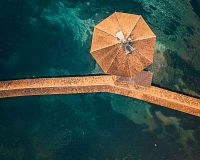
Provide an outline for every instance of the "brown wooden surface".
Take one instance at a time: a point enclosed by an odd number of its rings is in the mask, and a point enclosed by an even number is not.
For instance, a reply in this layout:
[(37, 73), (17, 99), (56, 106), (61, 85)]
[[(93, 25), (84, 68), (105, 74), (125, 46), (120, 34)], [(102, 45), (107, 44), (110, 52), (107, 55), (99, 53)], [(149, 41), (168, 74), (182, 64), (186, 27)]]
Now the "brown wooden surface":
[(141, 86), (134, 84), (129, 84), (121, 82), (116, 81), (116, 76), (106, 75), (104, 76), (97, 76), (75, 77), (51, 78), (26, 79), (20, 80), (0, 81), (0, 98), (36, 95), (61, 94), (83, 93), (102, 92), (108, 92), (122, 95), (130, 97), (149, 102), (155, 104), (167, 107), (168, 108), (176, 110), (190, 114), (200, 117), (200, 99), (194, 98), (163, 89), (154, 86), (148, 87)]
[[(156, 36), (141, 16), (137, 15), (119, 12), (115, 12), (95, 26), (92, 38), (91, 50), (90, 51), (92, 55), (104, 72), (107, 74), (130, 77), (134, 76), (142, 71), (146, 68), (153, 63), (154, 51), (155, 46), (156, 42)], [(130, 38), (132, 42), (130, 43), (134, 49), (130, 54), (126, 54), (124, 46), (124, 42), (123, 42), (115, 36), (118, 32), (122, 32), (124, 36), (126, 41)]]

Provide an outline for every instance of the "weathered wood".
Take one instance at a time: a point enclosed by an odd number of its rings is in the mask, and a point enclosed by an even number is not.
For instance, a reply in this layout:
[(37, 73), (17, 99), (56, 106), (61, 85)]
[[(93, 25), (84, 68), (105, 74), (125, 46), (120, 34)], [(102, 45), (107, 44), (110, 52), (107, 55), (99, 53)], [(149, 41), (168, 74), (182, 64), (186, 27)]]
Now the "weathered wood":
[(152, 86), (148, 87), (141, 86), (136, 84), (130, 84), (117, 81), (115, 76), (106, 75), (104, 76), (94, 76), (74, 77), (52, 78), (44, 78), (28, 79), (16, 80), (4, 81), (0, 81), (0, 98), (14, 97), (21, 96), (41, 95), (58, 94), (64, 94), (83, 93), (104, 92), (108, 92), (122, 95), (130, 97), (149, 102), (155, 104), (167, 107), (168, 108), (176, 110), (200, 117), (200, 99), (194, 98), (180, 94), (160, 88)]

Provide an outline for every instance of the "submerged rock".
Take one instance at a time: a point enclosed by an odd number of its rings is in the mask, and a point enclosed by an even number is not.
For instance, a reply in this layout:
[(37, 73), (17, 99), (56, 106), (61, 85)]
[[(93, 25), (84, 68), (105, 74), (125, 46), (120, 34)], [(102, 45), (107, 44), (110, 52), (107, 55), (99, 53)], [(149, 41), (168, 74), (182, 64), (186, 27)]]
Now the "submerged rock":
[[(168, 116), (164, 115), (161, 111), (156, 111), (155, 113), (156, 117), (160, 120), (161, 124), (165, 126), (174, 126), (175, 128), (175, 129), (174, 133), (170, 133), (172, 134), (172, 137), (176, 132), (178, 133), (178, 137), (175, 137), (177, 143), (181, 144), (185, 151), (187, 151), (189, 154), (190, 149), (188, 148), (190, 148), (188, 143), (189, 141), (196, 142), (196, 141), (194, 137), (194, 131), (192, 130), (188, 130), (181, 127), (180, 119), (176, 118), (177, 117)], [(169, 133), (163, 133), (166, 134), (171, 134)]]

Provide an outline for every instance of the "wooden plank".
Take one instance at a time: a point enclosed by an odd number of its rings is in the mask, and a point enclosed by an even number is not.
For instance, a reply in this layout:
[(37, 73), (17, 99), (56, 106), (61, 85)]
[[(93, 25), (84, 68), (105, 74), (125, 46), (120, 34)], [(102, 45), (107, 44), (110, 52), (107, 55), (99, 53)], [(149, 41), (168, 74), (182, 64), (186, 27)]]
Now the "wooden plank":
[(103, 76), (93, 76), (73, 77), (51, 78), (26, 79), (18, 80), (4, 81), (0, 81), (0, 98), (12, 97), (23, 96), (40, 95), (57, 94), (66, 94), (81, 93), (104, 92), (108, 92), (122, 95), (134, 98), (155, 104), (167, 107), (168, 108), (176, 110), (200, 117), (200, 99), (194, 98), (184, 95), (180, 94), (160, 88), (152, 86), (148, 87), (142, 86), (135, 84), (130, 84), (117, 81), (115, 76), (107, 75)]

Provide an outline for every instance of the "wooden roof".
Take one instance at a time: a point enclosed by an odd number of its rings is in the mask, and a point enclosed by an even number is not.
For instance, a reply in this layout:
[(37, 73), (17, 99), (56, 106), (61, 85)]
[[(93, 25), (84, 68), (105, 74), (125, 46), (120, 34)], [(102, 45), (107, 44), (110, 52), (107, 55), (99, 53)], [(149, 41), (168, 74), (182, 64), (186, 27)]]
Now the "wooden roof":
[[(154, 51), (156, 40), (156, 36), (149, 27), (141, 16), (127, 13), (116, 12), (95, 26), (93, 34), (91, 49), (91, 53), (104, 72), (108, 74), (129, 77), (131, 77), (137, 74), (153, 63)], [(124, 46), (125, 46), (116, 36), (117, 33), (122, 31), (126, 40), (128, 44), (128, 39), (131, 39), (130, 45), (135, 49), (131, 54), (126, 54)]]

